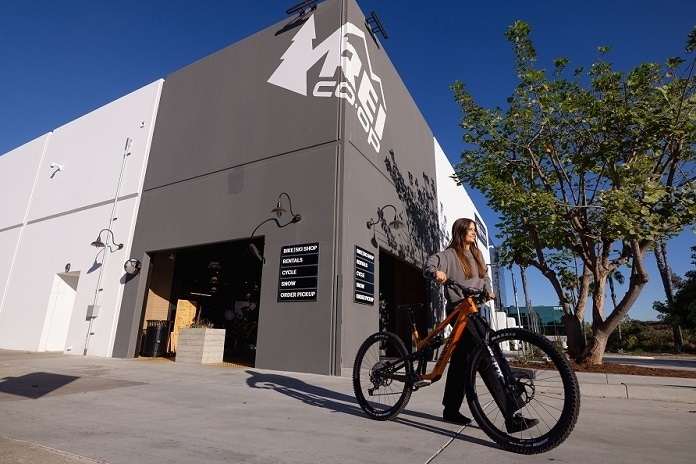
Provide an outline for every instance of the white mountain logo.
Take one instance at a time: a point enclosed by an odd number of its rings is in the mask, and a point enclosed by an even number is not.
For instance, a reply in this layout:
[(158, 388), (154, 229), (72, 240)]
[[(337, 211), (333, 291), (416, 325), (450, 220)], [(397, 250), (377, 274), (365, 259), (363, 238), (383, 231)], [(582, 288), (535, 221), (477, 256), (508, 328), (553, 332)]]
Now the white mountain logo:
[[(344, 98), (356, 111), (358, 119), (367, 135), (367, 142), (379, 153), (386, 117), (386, 105), (381, 79), (373, 71), (364, 31), (348, 21), (314, 48), (313, 44), (316, 38), (314, 17), (312, 14), (293, 38), (291, 44), (281, 58), (282, 62), (270, 77), (267, 82), (304, 96), (308, 95), (309, 80), (308, 71), (323, 58), (321, 69), (311, 90), (312, 97), (331, 98)], [(358, 49), (353, 46), (351, 40), (357, 41)], [(341, 70), (343, 78), (337, 75), (337, 69)], [(361, 55), (365, 60), (364, 64)]]

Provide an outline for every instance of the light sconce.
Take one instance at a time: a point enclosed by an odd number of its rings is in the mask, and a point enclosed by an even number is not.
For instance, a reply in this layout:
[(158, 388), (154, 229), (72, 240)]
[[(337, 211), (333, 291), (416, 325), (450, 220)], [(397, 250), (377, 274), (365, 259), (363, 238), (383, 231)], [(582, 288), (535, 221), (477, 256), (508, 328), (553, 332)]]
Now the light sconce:
[[(291, 224), (299, 222), (302, 218), (301, 214), (296, 214), (292, 209), (292, 204), (290, 196), (286, 192), (281, 192), (278, 197), (276, 207), (271, 210), (271, 213), (275, 214), (276, 217), (267, 219), (258, 224), (251, 234), (252, 239), (255, 235), (256, 231), (264, 224), (271, 221), (275, 222), (278, 228), (283, 228)], [(281, 224), (278, 219), (282, 217), (282, 215), (288, 212), (282, 205), (282, 198), (284, 195), (288, 200), (289, 213), (292, 217), (286, 224)], [(265, 263), (265, 259), (258, 249), (255, 244), (251, 243), (249, 247), (250, 252), (263, 263)]]
[(385, 222), (384, 217), (384, 210), (389, 207), (394, 210), (394, 219), (387, 226), (396, 230), (404, 226), (404, 223), (400, 221), (397, 217), (397, 210), (393, 205), (389, 204), (377, 209), (379, 210), (377, 212), (378, 217), (377, 221), (371, 218), (367, 223), (367, 228), (370, 229), (375, 225), (381, 222)]
[(142, 266), (140, 261), (136, 258), (132, 258), (125, 262), (124, 266), (124, 270), (127, 274), (135, 276), (136, 275), (140, 272)]
[(291, 199), (287, 193), (283, 192), (278, 196), (277, 206), (271, 210), (271, 213), (275, 213), (277, 218), (281, 218), (283, 214), (289, 212), (283, 208), (282, 204), (281, 199), (283, 195), (287, 198), (290, 210), (290, 214), (292, 215), (291, 223), (295, 223), (301, 220), (301, 214), (295, 214), (292, 210), (292, 206)]
[[(115, 241), (113, 232), (109, 229), (102, 229), (99, 233), (95, 241), (93, 241), (90, 245), (98, 248), (102, 248), (108, 246), (109, 238), (109, 233), (111, 236), (112, 244), (116, 246), (119, 251), (124, 247), (123, 243), (117, 244)], [(101, 236), (102, 232), (106, 232), (106, 242), (102, 241)]]
[(59, 171), (63, 170), (63, 166), (57, 163), (54, 162), (50, 164), (50, 168), (52, 169), (56, 169), (56, 172)]
[(250, 253), (261, 262), (265, 264), (265, 258), (260, 252), (257, 246), (253, 243), (252, 243), (248, 245)]

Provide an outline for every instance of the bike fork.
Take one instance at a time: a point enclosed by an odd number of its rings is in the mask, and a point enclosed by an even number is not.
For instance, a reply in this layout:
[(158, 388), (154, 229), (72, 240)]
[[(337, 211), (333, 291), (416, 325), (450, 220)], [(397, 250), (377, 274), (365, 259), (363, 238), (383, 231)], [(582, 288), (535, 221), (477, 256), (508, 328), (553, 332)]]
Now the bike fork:
[(498, 352), (498, 348), (492, 346), (489, 342), (489, 336), (483, 341), (485, 348), (485, 355), (478, 367), (479, 372), (485, 384), (495, 401), (501, 411), (506, 418), (511, 417), (515, 412), (523, 407), (525, 403), (513, 379), (512, 371), (505, 361), (502, 354)]

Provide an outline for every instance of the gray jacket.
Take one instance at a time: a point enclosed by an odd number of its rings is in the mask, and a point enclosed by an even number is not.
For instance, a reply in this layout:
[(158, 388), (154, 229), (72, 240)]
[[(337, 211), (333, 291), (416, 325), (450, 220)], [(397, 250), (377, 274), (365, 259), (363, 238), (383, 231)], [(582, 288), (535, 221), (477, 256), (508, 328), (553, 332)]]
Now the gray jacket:
[[(475, 271), (476, 275), (470, 279), (467, 279), (456, 252), (453, 248), (448, 248), (427, 258), (423, 266), (423, 275), (427, 278), (432, 279), (435, 271), (441, 271), (445, 273), (447, 277), (467, 287), (471, 288), (484, 289), (492, 293), (491, 281), (487, 274), (484, 278), (477, 277), (479, 272)], [(447, 305), (446, 310), (448, 313), (455, 307), (465, 298), (461, 289), (453, 286), (450, 286), (445, 288), (445, 296), (447, 300)], [(465, 256), (469, 261), (471, 269), (477, 270), (478, 266), (471, 252), (466, 250)]]

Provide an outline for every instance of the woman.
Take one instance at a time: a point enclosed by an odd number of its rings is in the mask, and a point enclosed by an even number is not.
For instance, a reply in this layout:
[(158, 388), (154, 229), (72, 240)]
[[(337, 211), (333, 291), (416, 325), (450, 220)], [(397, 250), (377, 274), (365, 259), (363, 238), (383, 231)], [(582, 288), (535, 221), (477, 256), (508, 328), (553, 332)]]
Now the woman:
[[(475, 288), (482, 288), (487, 291), (490, 298), (494, 298), (490, 280), (483, 257), (476, 244), (477, 233), (475, 221), (467, 218), (460, 218), (453, 223), (452, 230), (452, 240), (446, 249), (429, 257), (424, 264), (423, 273), (425, 277), (432, 278), (442, 284), (449, 278), (456, 281), (466, 287)], [(444, 407), (443, 420), (467, 426), (472, 420), (458, 412), (464, 400), (464, 390), (465, 372), (468, 353), (473, 346), (469, 332), (469, 325), (462, 341), (456, 348), (451, 356), (442, 403)], [(465, 297), (459, 287), (449, 286), (445, 290), (445, 295), (447, 302), (446, 311), (448, 315)]]
[[(424, 276), (443, 283), (449, 278), (469, 288), (484, 289), (492, 300), (495, 296), (492, 291), (491, 283), (482, 254), (476, 244), (477, 233), (475, 222), (467, 218), (460, 218), (452, 225), (452, 241), (445, 250), (428, 257), (423, 268)], [(444, 407), (443, 417), (445, 421), (467, 426), (472, 420), (458, 411), (463, 403), (468, 353), (477, 345), (479, 339), (473, 324), (469, 323), (466, 327), (463, 337), (455, 348), (450, 360), (442, 403)], [(528, 419), (515, 412), (523, 405), (507, 403), (507, 396), (502, 389), (496, 389), (498, 398), (497, 402), (506, 419), (506, 428), (509, 433), (517, 432), (530, 428), (538, 423), (537, 419)], [(446, 310), (448, 314), (465, 299), (461, 289), (454, 286), (447, 286), (445, 293), (447, 303)], [(489, 389), (497, 382), (491, 371), (486, 368), (486, 363), (481, 363), (482, 375)]]

